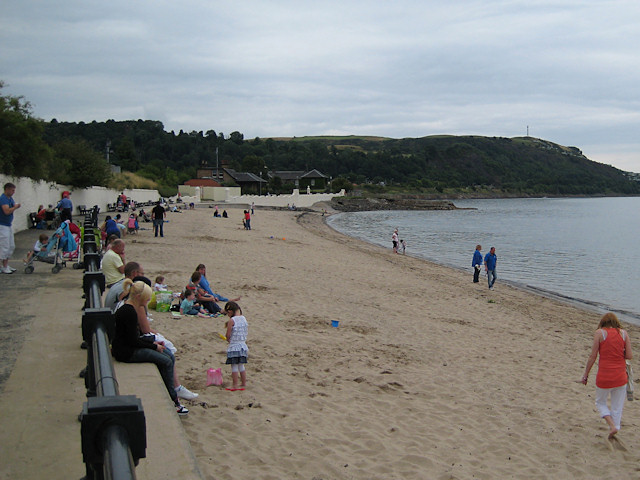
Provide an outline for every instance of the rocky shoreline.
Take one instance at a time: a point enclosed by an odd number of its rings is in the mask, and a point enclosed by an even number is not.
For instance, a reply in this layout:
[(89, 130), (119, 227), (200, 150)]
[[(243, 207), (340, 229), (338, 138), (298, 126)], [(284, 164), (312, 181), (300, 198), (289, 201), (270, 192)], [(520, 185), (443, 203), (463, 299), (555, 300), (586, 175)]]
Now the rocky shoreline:
[(446, 200), (434, 200), (415, 196), (385, 196), (365, 198), (361, 197), (349, 198), (351, 197), (334, 197), (331, 202), (331, 207), (337, 211), (346, 212), (371, 211), (382, 210), (453, 210), (457, 208), (452, 201)]

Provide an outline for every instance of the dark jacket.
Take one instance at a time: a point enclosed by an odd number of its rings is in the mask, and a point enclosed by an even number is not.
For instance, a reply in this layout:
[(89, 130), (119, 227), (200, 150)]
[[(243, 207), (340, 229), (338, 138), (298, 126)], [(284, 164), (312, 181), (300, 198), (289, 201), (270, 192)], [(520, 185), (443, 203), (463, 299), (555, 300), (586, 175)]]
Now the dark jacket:
[(129, 361), (135, 349), (146, 348), (157, 350), (157, 345), (153, 343), (153, 337), (141, 337), (138, 325), (137, 312), (133, 306), (126, 303), (118, 309), (115, 314), (115, 334), (112, 343), (112, 355), (119, 361)]

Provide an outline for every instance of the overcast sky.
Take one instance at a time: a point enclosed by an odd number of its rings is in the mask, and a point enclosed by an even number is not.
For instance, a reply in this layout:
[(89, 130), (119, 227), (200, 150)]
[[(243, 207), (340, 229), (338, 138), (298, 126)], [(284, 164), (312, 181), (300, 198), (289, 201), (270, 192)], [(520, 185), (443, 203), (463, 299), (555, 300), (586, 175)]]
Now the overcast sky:
[(334, 135), (376, 135), (397, 138), (443, 134), (511, 137), (529, 135), (581, 149), (590, 159), (640, 173), (640, 0), (534, 0), (266, 1), (158, 0), (64, 1), (5, 0), (0, 18), (0, 80), (6, 82), (2, 94), (21, 95), (32, 103), (34, 115), (47, 121), (161, 120), (166, 130), (240, 132), (247, 138), (277, 136)]

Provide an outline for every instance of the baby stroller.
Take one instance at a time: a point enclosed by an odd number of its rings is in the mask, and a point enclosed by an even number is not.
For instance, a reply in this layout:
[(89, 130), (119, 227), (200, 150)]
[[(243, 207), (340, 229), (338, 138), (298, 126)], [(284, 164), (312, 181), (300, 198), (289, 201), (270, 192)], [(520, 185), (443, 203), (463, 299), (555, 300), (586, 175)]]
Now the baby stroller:
[(66, 264), (67, 260), (79, 260), (80, 243), (70, 231), (68, 223), (63, 222), (53, 234), (45, 249), (43, 249), (33, 255), (25, 266), (25, 274), (31, 274), (34, 270), (34, 263), (38, 261), (46, 263), (53, 264), (52, 273), (57, 274)]

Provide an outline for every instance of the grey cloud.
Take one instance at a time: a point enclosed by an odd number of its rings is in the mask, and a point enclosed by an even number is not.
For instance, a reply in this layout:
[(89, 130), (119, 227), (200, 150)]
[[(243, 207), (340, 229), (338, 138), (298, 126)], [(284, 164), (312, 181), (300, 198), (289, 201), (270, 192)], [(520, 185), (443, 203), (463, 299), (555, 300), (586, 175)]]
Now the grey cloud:
[(168, 130), (242, 131), (246, 138), (275, 135), (362, 134), (402, 137), (449, 133), (500, 136), (524, 135), (528, 124), (532, 134), (563, 144), (581, 147), (592, 159), (640, 172), (640, 153), (636, 139), (640, 119), (638, 113), (639, 55), (636, 48), (640, 34), (636, 26), (640, 5), (635, 2), (613, 2), (496, 0), (365, 2), (210, 2), (202, 0), (169, 3), (152, 1), (99, 3), (73, 0), (55, 4), (25, 0), (7, 5), (0, 21), (0, 62), (6, 93), (23, 95), (35, 105), (34, 113), (41, 118), (77, 121), (144, 118), (162, 120)]

